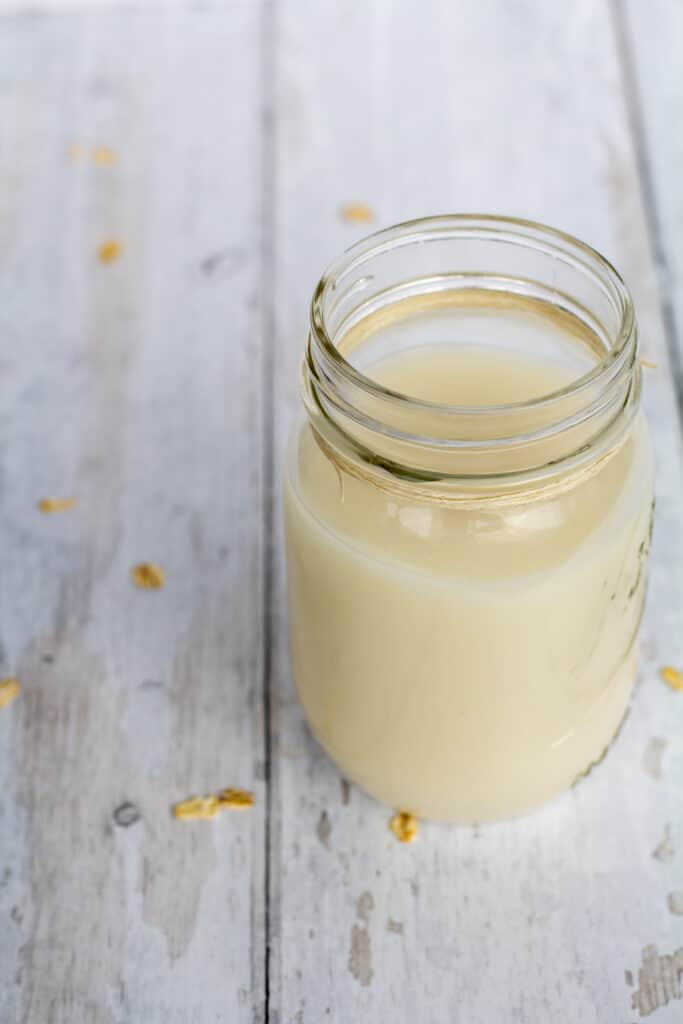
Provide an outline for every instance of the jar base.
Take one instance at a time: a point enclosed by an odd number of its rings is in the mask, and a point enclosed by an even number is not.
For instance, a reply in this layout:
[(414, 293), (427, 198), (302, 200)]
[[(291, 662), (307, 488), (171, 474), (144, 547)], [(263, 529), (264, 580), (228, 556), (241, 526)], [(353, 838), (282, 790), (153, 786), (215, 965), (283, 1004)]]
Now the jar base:
[[(393, 810), (406, 811), (423, 820), (446, 825), (476, 825), (500, 822), (517, 818), (538, 810), (581, 782), (602, 763), (618, 738), (630, 711), (631, 699), (637, 676), (637, 651), (632, 649), (604, 692), (597, 708), (592, 709), (591, 720), (580, 730), (574, 730), (561, 740), (565, 756), (558, 766), (547, 760), (542, 766), (537, 758), (522, 771), (517, 765), (518, 786), (511, 790), (509, 775), (489, 784), (485, 792), (481, 786), (467, 791), (461, 786), (458, 793), (447, 787), (439, 794), (417, 793), (411, 785), (396, 784), (393, 780), (379, 779), (377, 771), (373, 774), (358, 772), (354, 766), (330, 747), (308, 721), (308, 726), (314, 737), (344, 777), (380, 803)], [(582, 761), (585, 767), (577, 767), (577, 759), (568, 757), (570, 744), (585, 751), (589, 747), (588, 737), (594, 741), (590, 745), (591, 752)]]

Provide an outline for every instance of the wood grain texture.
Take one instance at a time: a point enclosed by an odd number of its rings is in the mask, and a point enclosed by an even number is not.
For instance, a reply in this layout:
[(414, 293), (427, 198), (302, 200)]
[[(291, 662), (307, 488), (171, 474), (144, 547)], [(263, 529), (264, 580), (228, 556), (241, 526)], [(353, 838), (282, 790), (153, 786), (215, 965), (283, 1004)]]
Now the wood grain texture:
[[(567, 5), (483, 0), (303, 4), (296, 0), (157, 5), (149, 0), (118, 11), (0, 19), (0, 538), (0, 675), (19, 674), (24, 695), (0, 713), (0, 1022), (63, 1024), (346, 1023), (350, 1021), (627, 1023), (651, 1011), (657, 1024), (680, 1020), (676, 967), (683, 959), (683, 835), (678, 788), (683, 770), (683, 702), (656, 679), (661, 663), (683, 663), (683, 561), (681, 441), (662, 315), (671, 292), (679, 306), (677, 150), (666, 148), (667, 118), (676, 123), (681, 14), (673, 0), (661, 0), (657, 24), (636, 2), (624, 9), (596, 0)], [(401, 847), (388, 830), (389, 812), (343, 781), (307, 733), (294, 693), (288, 663), (278, 480), (286, 431), (293, 420), (310, 293), (323, 265), (340, 249), (376, 225), (447, 210), (503, 212), (545, 220), (595, 243), (622, 269), (636, 296), (646, 355), (659, 365), (647, 374), (645, 401), (658, 452), (658, 508), (640, 687), (627, 726), (602, 769), (551, 807), (520, 821), (481, 829), (423, 827), (417, 844)], [(168, 812), (176, 799), (232, 784), (256, 789), (256, 809), (204, 823), (176, 823)], [(165, 567), (167, 586), (151, 593), (132, 588), (130, 566), (147, 558)], [(57, 517), (40, 516), (36, 500), (75, 494), (79, 505)], [(341, 221), (340, 208), (351, 203), (374, 210), (375, 225)], [(97, 248), (109, 240), (122, 242), (121, 258), (103, 266)]]
[[(264, 992), (264, 812), (262, 718), (262, 453), (260, 265), (253, 241), (261, 209), (260, 12), (258, 5), (235, 4), (221, 10), (4, 19), (0, 27), (0, 346), (3, 388), (0, 439), (2, 568), (0, 575), (2, 671), (20, 676), (24, 694), (0, 715), (0, 1020), (27, 1024), (244, 1022), (262, 1017)], [(231, 784), (257, 790), (255, 810), (198, 823), (175, 822), (169, 810), (176, 800)], [(167, 575), (164, 590), (135, 590), (129, 568), (142, 559), (160, 563)], [(38, 498), (77, 495), (78, 507), (59, 516), (40, 516)], [(122, 243), (120, 258), (104, 265), (97, 251), (109, 239)], [(115, 157), (103, 163), (92, 155), (96, 146), (110, 147)]]
[[(527, 819), (480, 829), (423, 827), (418, 843), (401, 847), (387, 829), (389, 812), (344, 783), (306, 731), (294, 694), (286, 651), (282, 543), (278, 532), (274, 635), (272, 883), (270, 997), (274, 1020), (299, 1024), (355, 1020), (443, 1022), (561, 1021), (571, 1024), (629, 1024), (648, 1003), (643, 993), (664, 970), (658, 954), (674, 954), (683, 940), (682, 921), (670, 912), (666, 895), (683, 880), (683, 847), (678, 792), (683, 764), (683, 703), (657, 680), (658, 664), (683, 660), (683, 533), (681, 527), (681, 445), (654, 263), (611, 10), (606, 3), (584, 0), (571, 5), (483, 1), (400, 6), (383, 0), (353, 7), (336, 1), (302, 7), (294, 0), (281, 0), (278, 25), (275, 417), (279, 447), (297, 408), (297, 366), (304, 346), (308, 299), (320, 270), (331, 257), (369, 228), (338, 219), (340, 205), (359, 202), (376, 210), (376, 226), (419, 215), (449, 211), (493, 211), (540, 219), (570, 231), (604, 251), (624, 273), (636, 296), (645, 354), (660, 367), (647, 376), (645, 402), (659, 454), (658, 507), (648, 610), (643, 636), (642, 680), (628, 722), (605, 764), (585, 783)], [(682, 1005), (675, 999), (656, 1010), (657, 1024), (679, 1021)], [(653, 737), (666, 741), (657, 773), (649, 770)], [(674, 854), (667, 862), (652, 855), (667, 834)]]
[(626, 84), (632, 110), (632, 118), (636, 132), (658, 266), (660, 271), (662, 301), (672, 348), (679, 403), (683, 411), (683, 247), (683, 192), (681, 185), (683, 170), (683, 9), (675, 0), (661, 0), (656, 6), (656, 17), (651, 17), (643, 4), (615, 1), (615, 18), (620, 30)]

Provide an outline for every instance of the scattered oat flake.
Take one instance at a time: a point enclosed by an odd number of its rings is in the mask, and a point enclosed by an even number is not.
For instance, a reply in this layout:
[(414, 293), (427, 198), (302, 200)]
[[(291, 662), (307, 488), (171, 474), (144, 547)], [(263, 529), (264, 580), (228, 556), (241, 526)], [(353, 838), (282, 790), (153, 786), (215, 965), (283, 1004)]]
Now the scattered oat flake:
[(395, 836), (402, 842), (407, 843), (411, 843), (417, 838), (419, 826), (417, 818), (408, 812), (399, 812), (390, 819), (390, 827)]
[(174, 814), (176, 818), (183, 820), (200, 820), (213, 818), (217, 815), (220, 809), (218, 798), (214, 795), (203, 797), (192, 798), (174, 806)]
[(340, 215), (342, 220), (353, 223), (371, 223), (375, 218), (374, 211), (367, 205), (360, 203), (352, 203), (341, 206)]
[(116, 162), (116, 154), (114, 150), (107, 146), (100, 145), (94, 147), (92, 151), (92, 156), (94, 163), (98, 166), (110, 166)]
[(38, 508), (42, 513), (49, 514), (59, 513), (70, 510), (76, 506), (77, 499), (73, 497), (67, 498), (47, 498), (41, 499), (38, 503)]
[(142, 589), (160, 589), (165, 584), (165, 574), (161, 567), (153, 563), (139, 563), (131, 570), (133, 579), (136, 585)]
[(0, 708), (4, 708), (19, 696), (21, 690), (21, 686), (16, 678), (8, 678), (0, 681)]
[(66, 151), (69, 159), (74, 162), (80, 160), (83, 154), (83, 147), (77, 143), (73, 143), (68, 146)]
[(122, 245), (118, 242), (114, 240), (110, 240), (100, 245), (98, 252), (100, 261), (104, 263), (109, 263), (113, 262), (119, 258), (122, 252)]
[(255, 798), (252, 792), (235, 788), (227, 788), (218, 793), (217, 797), (218, 803), (220, 808), (235, 809), (244, 809), (252, 807), (255, 802)]
[(227, 788), (217, 794), (213, 794), (203, 797), (192, 798), (174, 806), (174, 814), (176, 818), (183, 820), (203, 820), (213, 818), (222, 810), (246, 809), (254, 805), (254, 795), (247, 791), (234, 788)]
[(670, 688), (678, 692), (683, 692), (683, 672), (672, 666), (665, 666), (660, 671), (661, 678)]
[(642, 358), (640, 360), (641, 365), (645, 368), (652, 369), (658, 369), (658, 364), (652, 361)]

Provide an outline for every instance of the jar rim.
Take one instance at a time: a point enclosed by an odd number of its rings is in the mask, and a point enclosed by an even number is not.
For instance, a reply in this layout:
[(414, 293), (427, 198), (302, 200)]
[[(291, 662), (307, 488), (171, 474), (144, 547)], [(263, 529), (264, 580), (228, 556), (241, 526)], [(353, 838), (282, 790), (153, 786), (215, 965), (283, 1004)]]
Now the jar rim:
[[(628, 358), (629, 342), (633, 340), (635, 325), (634, 305), (630, 291), (614, 265), (596, 249), (567, 232), (532, 220), (505, 215), (459, 213), (425, 217), (404, 221), (365, 236), (349, 247), (326, 267), (316, 286), (310, 305), (310, 325), (312, 334), (326, 358), (349, 384), (365, 392), (401, 406), (454, 415), (499, 415), (537, 409), (580, 394), (587, 389), (614, 374), (616, 368)], [(620, 320), (613, 347), (588, 371), (562, 387), (533, 398), (516, 402), (471, 406), (434, 402), (388, 388), (359, 370), (341, 353), (328, 332), (325, 321), (324, 302), (329, 291), (335, 289), (340, 281), (358, 265), (358, 258), (371, 258), (393, 248), (418, 243), (423, 235), (447, 237), (456, 233), (460, 238), (494, 235), (501, 238), (501, 227), (508, 240), (532, 238), (531, 231), (547, 241), (548, 254), (569, 262), (570, 253), (575, 254), (571, 263), (591, 273), (619, 304)]]
[[(413, 481), (472, 482), (486, 486), (486, 480), (515, 487), (523, 481), (553, 476), (618, 449), (638, 408), (641, 387), (637, 324), (630, 292), (615, 267), (594, 248), (565, 232), (527, 219), (486, 214), (451, 214), (406, 221), (362, 238), (333, 261), (320, 278), (311, 302), (308, 345), (303, 367), (303, 397), (315, 434), (344, 460), (358, 460), (376, 474)], [(475, 406), (438, 403), (390, 389), (355, 366), (342, 352), (343, 340), (378, 312), (398, 310), (403, 302), (424, 299), (428, 305), (458, 305), (460, 296), (464, 305), (534, 304), (544, 313), (566, 317), (596, 351), (595, 365), (560, 388), (523, 401)], [(407, 277), (396, 273), (396, 251), (409, 246), (413, 269)], [(561, 439), (549, 462), (542, 446), (554, 437)], [(500, 459), (506, 450), (515, 454), (502, 469)], [(435, 242), (434, 250), (422, 247)], [(456, 247), (451, 259), (449, 244)]]

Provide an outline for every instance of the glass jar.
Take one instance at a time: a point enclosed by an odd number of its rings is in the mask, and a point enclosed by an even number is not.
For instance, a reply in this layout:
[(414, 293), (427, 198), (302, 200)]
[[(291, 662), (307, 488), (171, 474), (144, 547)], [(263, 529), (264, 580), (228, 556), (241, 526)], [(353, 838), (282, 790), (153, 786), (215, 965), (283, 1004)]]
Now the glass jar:
[(643, 605), (653, 501), (653, 468), (648, 430), (639, 406), (641, 375), (633, 303), (619, 275), (601, 255), (570, 236), (534, 223), (489, 216), (445, 216), (406, 223), (378, 233), (351, 248), (326, 271), (314, 294), (303, 374), (304, 412), (292, 433), (286, 464), (285, 503), (291, 654), (298, 691), (311, 729), (344, 774), (387, 805), (437, 820), (477, 822), (519, 814), (567, 788), (602, 758), (626, 714), (637, 671), (637, 638)]

